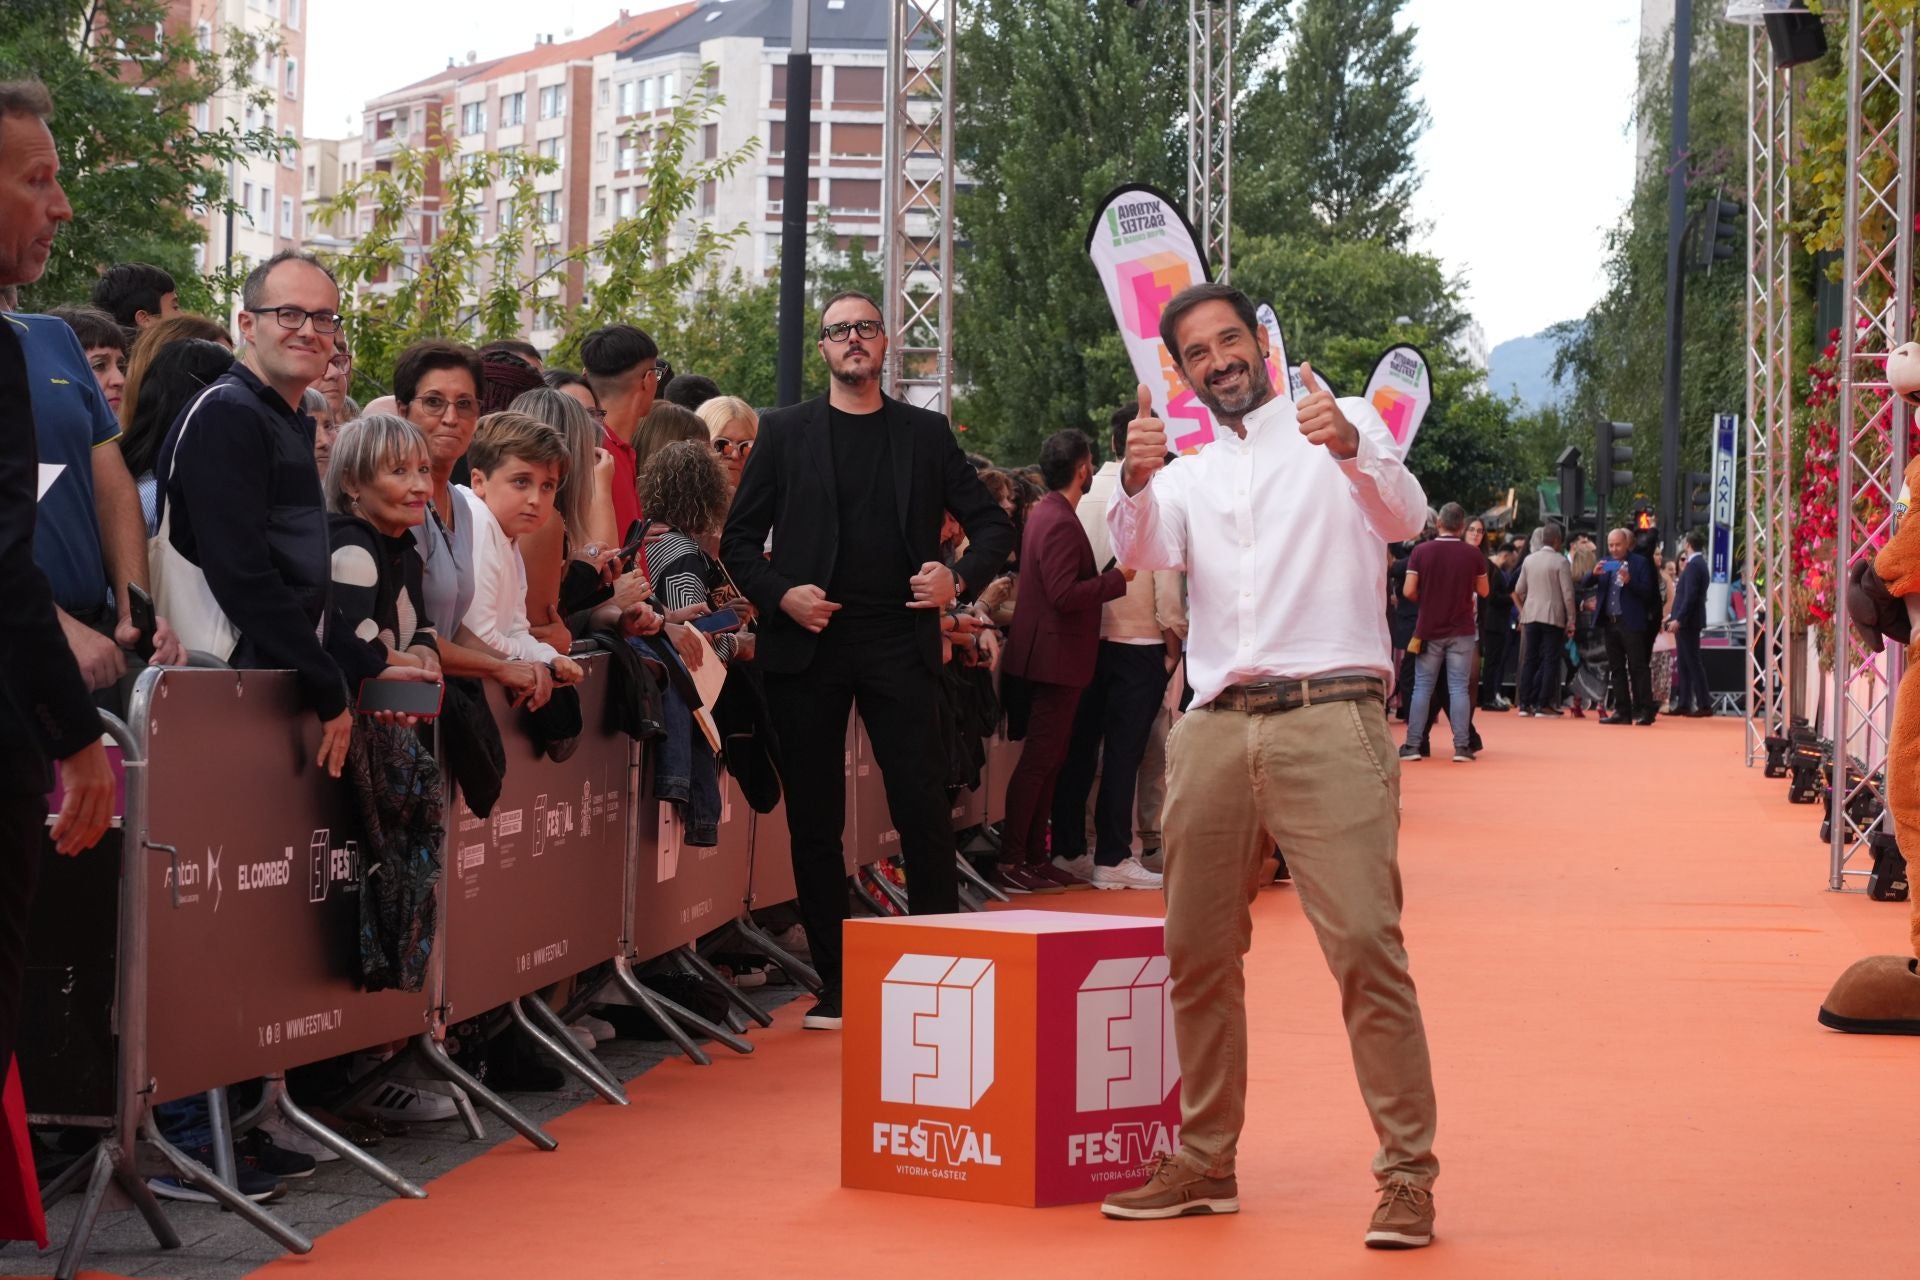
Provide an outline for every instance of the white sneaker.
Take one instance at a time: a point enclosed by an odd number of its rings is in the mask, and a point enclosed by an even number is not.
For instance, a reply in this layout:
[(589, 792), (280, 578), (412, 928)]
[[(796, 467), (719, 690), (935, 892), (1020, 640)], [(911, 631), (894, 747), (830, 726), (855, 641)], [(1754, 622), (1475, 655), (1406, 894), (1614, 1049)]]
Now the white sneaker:
[(610, 1041), (617, 1038), (617, 1030), (610, 1022), (590, 1014), (583, 1014), (572, 1021), (572, 1026), (586, 1029), (594, 1038), (596, 1042)]
[(377, 1119), (400, 1123), (421, 1123), (454, 1119), (459, 1113), (452, 1097), (389, 1078), (356, 1109)]
[(580, 1049), (590, 1052), (596, 1047), (597, 1040), (592, 1031), (576, 1022), (567, 1028), (573, 1040)]
[(257, 1127), (269, 1137), (275, 1146), (309, 1156), (317, 1162), (328, 1162), (340, 1159), (338, 1152), (311, 1137), (288, 1121), (276, 1111), (264, 1118)]
[(1086, 853), (1073, 858), (1055, 856), (1052, 860), (1054, 866), (1086, 880), (1091, 877), (1095, 863), (1092, 853)]
[(805, 959), (810, 956), (810, 948), (804, 928), (801, 924), (795, 923), (773, 937), (774, 942), (781, 948), (796, 958)]
[(1163, 888), (1163, 876), (1145, 868), (1136, 857), (1130, 857), (1115, 866), (1095, 866), (1089, 878), (1095, 889), (1106, 890), (1135, 889), (1150, 890)]

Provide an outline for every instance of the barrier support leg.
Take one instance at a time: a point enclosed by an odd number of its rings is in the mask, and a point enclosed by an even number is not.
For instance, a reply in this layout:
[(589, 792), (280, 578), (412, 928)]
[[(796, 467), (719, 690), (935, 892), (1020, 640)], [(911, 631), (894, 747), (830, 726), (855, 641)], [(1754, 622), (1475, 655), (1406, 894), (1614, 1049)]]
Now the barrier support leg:
[(288, 1095), (283, 1075), (267, 1076), (268, 1097), (287, 1121), (303, 1133), (326, 1147), (403, 1198), (426, 1199), (425, 1191), (302, 1110)]
[(50, 1209), (61, 1199), (78, 1187), (85, 1185), (94, 1167), (101, 1149), (101, 1144), (97, 1144), (86, 1155), (77, 1157), (40, 1191), (43, 1208)]
[(901, 915), (909, 914), (907, 893), (891, 877), (876, 869), (878, 864), (868, 869), (869, 877), (887, 899), (898, 908)]
[(956, 854), (957, 866), (963, 879), (991, 899), (1006, 903), (1011, 901), (1010, 897), (982, 875), (965, 854)]
[(144, 1118), (142, 1128), (145, 1139), (179, 1175), (208, 1191), (225, 1208), (237, 1214), (249, 1224), (293, 1253), (304, 1255), (312, 1251), (312, 1242), (244, 1196), (231, 1185), (217, 1178), (213, 1173), (170, 1143), (160, 1134), (157, 1123), (150, 1113)]
[(575, 1056), (575, 1052), (583, 1052), (572, 1046), (563, 1047), (559, 1040), (541, 1027), (536, 1027), (528, 1015), (524, 998), (510, 1001), (508, 1007), (513, 1018), (523, 1032), (548, 1054), (562, 1070), (590, 1088), (611, 1104), (619, 1106), (628, 1106), (628, 1100), (623, 1093), (609, 1085), (598, 1073), (587, 1066)]
[(652, 998), (662, 1011), (675, 1020), (684, 1028), (700, 1033), (741, 1055), (751, 1054), (756, 1046), (741, 1036), (680, 1005), (675, 1001), (654, 991)]
[(537, 996), (524, 997), (526, 1013), (539, 1023), (564, 1047), (570, 1047), (576, 1060), (593, 1072), (620, 1096), (620, 1106), (627, 1103), (623, 1082), (594, 1053), (571, 1046), (571, 1030), (568, 1019), (563, 1017)]
[(684, 946), (676, 953), (681, 964), (695, 976), (706, 980), (717, 986), (730, 1004), (746, 1017), (764, 1027), (772, 1027), (773, 1019), (747, 998), (692, 946)]
[(690, 1060), (701, 1066), (711, 1066), (711, 1059), (691, 1038), (681, 1024), (667, 1013), (660, 997), (638, 980), (625, 956), (615, 959), (614, 978), (621, 989), (633, 1003), (648, 1013)]
[(823, 986), (817, 972), (807, 963), (800, 960), (780, 945), (748, 917), (744, 916), (734, 922), (733, 928), (747, 943), (763, 952), (780, 965), (783, 971), (816, 996)]
[(205, 1100), (209, 1116), (210, 1142), (215, 1177), (230, 1186), (237, 1185), (233, 1130), (227, 1103), (227, 1093), (225, 1087), (217, 1087), (206, 1091)]
[[(130, 1172), (126, 1159), (111, 1142), (104, 1141), (94, 1148), (92, 1155), (76, 1161), (69, 1173), (80, 1169), (88, 1174), (83, 1200), (53, 1271), (58, 1280), (74, 1280), (79, 1274), (93, 1232), (112, 1192), (117, 1189), (142, 1215), (162, 1249), (179, 1249), (182, 1241), (144, 1182)], [(67, 1172), (52, 1185), (58, 1186), (67, 1180)]]
[(854, 897), (870, 915), (881, 918), (888, 918), (893, 914), (867, 889), (861, 876), (857, 874), (851, 878), (851, 890)]
[(978, 897), (968, 885), (962, 884), (957, 887), (957, 896), (962, 910), (970, 912), (983, 912), (986, 908), (985, 901)]
[(414, 1038), (413, 1047), (427, 1063), (457, 1085), (467, 1096), (495, 1114), (539, 1150), (550, 1151), (557, 1148), (557, 1141), (541, 1129), (515, 1107), (454, 1063), (431, 1034), (424, 1032)]

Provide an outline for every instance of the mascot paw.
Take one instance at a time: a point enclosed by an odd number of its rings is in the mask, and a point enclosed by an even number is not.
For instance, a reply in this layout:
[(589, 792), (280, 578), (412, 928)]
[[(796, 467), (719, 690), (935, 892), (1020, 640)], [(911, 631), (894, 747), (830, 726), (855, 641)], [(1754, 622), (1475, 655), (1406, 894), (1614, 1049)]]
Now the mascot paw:
[(1920, 960), (1904, 956), (1874, 956), (1855, 963), (1836, 982), (1819, 1010), (1818, 1022), (1834, 1030), (1859, 1034), (1920, 1035)]

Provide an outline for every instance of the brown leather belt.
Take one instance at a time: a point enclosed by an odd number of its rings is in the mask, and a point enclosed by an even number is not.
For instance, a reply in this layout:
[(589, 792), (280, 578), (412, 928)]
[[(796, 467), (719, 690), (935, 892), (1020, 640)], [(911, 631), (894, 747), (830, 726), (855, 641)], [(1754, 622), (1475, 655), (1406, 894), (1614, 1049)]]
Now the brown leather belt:
[(1288, 711), (1321, 703), (1372, 699), (1384, 702), (1385, 682), (1377, 677), (1347, 676), (1300, 680), (1251, 682), (1228, 686), (1218, 697), (1206, 704), (1205, 709), (1242, 711), (1255, 714)]

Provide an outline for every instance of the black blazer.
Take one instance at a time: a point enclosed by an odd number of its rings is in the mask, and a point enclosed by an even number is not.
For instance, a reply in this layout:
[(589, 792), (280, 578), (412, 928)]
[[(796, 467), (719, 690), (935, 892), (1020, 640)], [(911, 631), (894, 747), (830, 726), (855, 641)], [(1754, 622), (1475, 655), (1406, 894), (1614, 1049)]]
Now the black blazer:
[(101, 734), (101, 723), (56, 617), (49, 582), (34, 561), (32, 541), (37, 513), (37, 446), (27, 370), (19, 341), (11, 326), (0, 323), (0, 603), (0, 790), (43, 794), (51, 784), (50, 761), (71, 756)]
[[(760, 615), (757, 663), (771, 673), (798, 673), (811, 665), (818, 638), (785, 615), (779, 604), (788, 589), (803, 585), (827, 586), (834, 569), (839, 546), (838, 499), (829, 432), (827, 396), (766, 414), (730, 510), (720, 546), (721, 562)], [(972, 595), (1003, 568), (1014, 541), (1013, 525), (960, 450), (944, 415), (884, 398), (897, 510), (911, 566), (941, 560), (939, 537), (944, 514), (950, 510), (966, 531), (969, 549), (954, 568)], [(940, 666), (940, 630), (937, 610), (910, 610), (921, 652), (931, 670)], [(772, 531), (772, 554), (762, 554)]]
[(1681, 569), (1669, 617), (1683, 627), (1698, 630), (1706, 626), (1706, 598), (1709, 575), (1705, 553), (1694, 554)]

